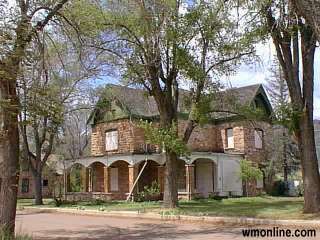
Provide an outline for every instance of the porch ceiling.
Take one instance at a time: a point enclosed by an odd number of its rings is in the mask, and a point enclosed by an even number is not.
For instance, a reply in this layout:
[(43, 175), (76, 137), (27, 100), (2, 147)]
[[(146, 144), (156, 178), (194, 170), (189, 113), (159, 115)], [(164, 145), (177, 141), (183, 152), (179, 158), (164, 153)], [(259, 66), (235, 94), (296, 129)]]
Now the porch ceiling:
[[(147, 159), (157, 162), (159, 165), (163, 165), (165, 162), (164, 154), (147, 154), (149, 155), (143, 154), (116, 154), (109, 156), (106, 155), (104, 156), (89, 157), (85, 158), (77, 159), (73, 161), (65, 161), (65, 169), (69, 168), (75, 164), (80, 164), (85, 167), (89, 167), (93, 162), (99, 162), (105, 165), (106, 167), (111, 165), (117, 161), (124, 161), (131, 165), (135, 165)], [(180, 159), (185, 161), (187, 164), (191, 164), (198, 159), (209, 159), (217, 163), (219, 161), (227, 161), (232, 160), (239, 161), (243, 158), (244, 154), (217, 153), (213, 152), (193, 152), (187, 157), (181, 157)]]

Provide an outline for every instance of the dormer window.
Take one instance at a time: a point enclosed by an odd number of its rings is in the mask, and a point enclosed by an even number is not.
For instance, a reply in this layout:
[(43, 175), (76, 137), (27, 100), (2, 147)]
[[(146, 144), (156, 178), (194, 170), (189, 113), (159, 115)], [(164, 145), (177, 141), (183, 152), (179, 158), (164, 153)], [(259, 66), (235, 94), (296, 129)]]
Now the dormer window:
[(234, 148), (234, 139), (233, 128), (230, 128), (226, 129), (226, 134), (227, 144), (227, 148)]
[(107, 131), (105, 135), (105, 145), (106, 151), (114, 151), (118, 149), (118, 131), (116, 130), (110, 130), (112, 131)]
[(260, 149), (264, 148), (263, 147), (263, 131), (260, 129), (255, 129), (254, 134), (255, 144), (255, 148)]

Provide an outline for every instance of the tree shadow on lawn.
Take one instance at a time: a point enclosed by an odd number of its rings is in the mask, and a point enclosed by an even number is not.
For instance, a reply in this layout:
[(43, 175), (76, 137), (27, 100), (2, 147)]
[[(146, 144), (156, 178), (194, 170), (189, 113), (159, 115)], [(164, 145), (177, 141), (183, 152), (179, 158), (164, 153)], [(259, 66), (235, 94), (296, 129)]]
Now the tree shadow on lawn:
[(35, 237), (34, 239), (43, 240), (47, 239), (52, 240), (72, 239), (81, 240), (90, 239), (94, 240), (98, 239), (119, 240), (128, 240), (163, 239), (183, 239), (195, 237), (194, 239), (204, 235), (209, 236), (213, 234), (223, 235), (233, 237), (240, 236), (242, 230), (234, 228), (225, 228), (222, 233), (221, 228), (213, 226), (202, 226), (197, 229), (193, 227), (190, 228), (185, 226), (180, 228), (173, 224), (169, 223), (154, 224), (138, 223), (131, 227), (114, 227), (106, 225), (104, 226), (88, 226), (81, 230), (72, 230), (62, 229), (39, 231), (40, 235), (39, 237)]

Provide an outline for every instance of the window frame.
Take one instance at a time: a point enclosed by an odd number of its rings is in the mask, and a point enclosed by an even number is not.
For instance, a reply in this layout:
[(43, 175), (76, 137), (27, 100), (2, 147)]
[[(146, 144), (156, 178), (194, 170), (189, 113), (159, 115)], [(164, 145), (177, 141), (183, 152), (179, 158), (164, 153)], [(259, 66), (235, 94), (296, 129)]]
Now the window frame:
[[(119, 133), (117, 129), (111, 129), (106, 131), (105, 132), (105, 150), (106, 152), (110, 152), (117, 151), (119, 148)], [(107, 135), (111, 133), (116, 133), (117, 138), (116, 141), (116, 146), (112, 148), (109, 147), (108, 149), (107, 140)]]
[[(263, 149), (264, 147), (264, 133), (263, 129), (257, 128), (255, 128), (254, 131), (254, 145), (255, 149)], [(258, 147), (257, 140), (257, 136), (259, 137), (260, 141), (261, 144)], [(259, 132), (261, 132), (261, 136), (260, 137)]]
[[(225, 129), (226, 143), (226, 149), (233, 149), (235, 148), (234, 135), (234, 128), (230, 127)], [(228, 134), (231, 129), (232, 131), (232, 147), (230, 143), (229, 145), (229, 134)]]

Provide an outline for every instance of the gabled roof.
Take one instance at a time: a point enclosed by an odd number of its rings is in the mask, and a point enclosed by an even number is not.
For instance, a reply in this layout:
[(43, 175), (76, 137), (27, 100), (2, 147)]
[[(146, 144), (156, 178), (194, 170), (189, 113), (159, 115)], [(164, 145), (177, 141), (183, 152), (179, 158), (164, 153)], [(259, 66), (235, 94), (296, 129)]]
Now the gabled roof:
[[(99, 113), (103, 112), (99, 103), (106, 99), (115, 101), (129, 116), (147, 117), (145, 118), (157, 117), (159, 114), (156, 103), (153, 97), (148, 95), (146, 91), (142, 89), (132, 88), (118, 85), (108, 84), (104, 93), (98, 103), (96, 108), (91, 115), (89, 121), (93, 123), (95, 122), (91, 120)], [(215, 99), (212, 101), (222, 109), (226, 109), (230, 110), (230, 106), (249, 105), (253, 103), (256, 98), (260, 95), (269, 111), (271, 114), (272, 108), (262, 84), (253, 85), (237, 88), (231, 88), (217, 93)], [(185, 90), (180, 90), (178, 111), (181, 113), (188, 113), (188, 107), (185, 100), (190, 92)], [(226, 117), (224, 113), (218, 117), (216, 113), (214, 117), (221, 118)]]
[(227, 90), (220, 92), (223, 94), (228, 94), (235, 97), (237, 101), (241, 104), (247, 104), (251, 103), (256, 96), (258, 92), (260, 89), (260, 88), (264, 89), (263, 88), (262, 84), (256, 84), (254, 85), (245, 86), (243, 87), (233, 88), (225, 89)]
[(141, 89), (131, 88), (123, 86), (110, 84), (105, 87), (111, 90), (106, 92), (111, 95), (107, 96), (112, 99), (116, 99), (128, 112), (133, 115), (150, 117), (158, 115), (158, 111), (156, 103), (153, 97), (148, 96), (146, 91)]
[(248, 106), (251, 104), (256, 104), (255, 100), (256, 100), (260, 99), (268, 110), (269, 114), (272, 112), (272, 107), (270, 103), (267, 95), (262, 84), (253, 84), (255, 85), (243, 86), (245, 87), (231, 88), (227, 89), (218, 93), (216, 98), (215, 101), (219, 102), (219, 101), (223, 103), (222, 109), (227, 109), (233, 106), (229, 106), (227, 105), (242, 106)]

